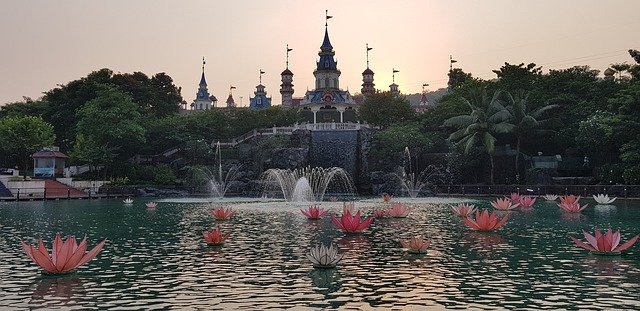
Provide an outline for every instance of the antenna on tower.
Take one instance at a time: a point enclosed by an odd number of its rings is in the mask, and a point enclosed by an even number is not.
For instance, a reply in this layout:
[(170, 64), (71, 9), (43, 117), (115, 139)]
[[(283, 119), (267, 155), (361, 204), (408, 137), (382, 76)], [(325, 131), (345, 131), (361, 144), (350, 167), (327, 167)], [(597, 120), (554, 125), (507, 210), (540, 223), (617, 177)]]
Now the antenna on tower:
[(369, 67), (369, 51), (373, 49), (368, 46), (368, 42), (366, 45), (366, 56), (367, 70)]
[(203, 55), (202, 64), (202, 70), (204, 74), (204, 68), (206, 63), (205, 60), (204, 56)]

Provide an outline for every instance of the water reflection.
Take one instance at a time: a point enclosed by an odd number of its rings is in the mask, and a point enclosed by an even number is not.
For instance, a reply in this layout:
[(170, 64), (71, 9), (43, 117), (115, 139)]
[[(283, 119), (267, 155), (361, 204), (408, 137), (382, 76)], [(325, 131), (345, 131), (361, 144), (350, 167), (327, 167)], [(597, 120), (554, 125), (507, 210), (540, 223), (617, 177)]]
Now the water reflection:
[(617, 207), (615, 205), (607, 204), (609, 205), (600, 204), (596, 204), (594, 208), (595, 214), (599, 217), (606, 217), (606, 218), (615, 216), (615, 215), (617, 211)]
[(587, 217), (584, 215), (580, 213), (574, 213), (564, 212), (560, 215), (562, 219), (574, 222), (582, 222), (587, 220)]
[(85, 295), (86, 291), (84, 287), (85, 282), (75, 273), (73, 274), (60, 276), (43, 274), (36, 280), (36, 284), (32, 291), (31, 299), (29, 303), (33, 305), (40, 306), (47, 304), (50, 304), (55, 301), (57, 305), (65, 305), (72, 304), (77, 298)]
[(342, 285), (340, 278), (340, 272), (336, 269), (314, 269), (309, 272), (309, 276), (311, 279), (314, 286), (320, 288), (322, 293), (325, 294), (335, 292), (339, 290)]

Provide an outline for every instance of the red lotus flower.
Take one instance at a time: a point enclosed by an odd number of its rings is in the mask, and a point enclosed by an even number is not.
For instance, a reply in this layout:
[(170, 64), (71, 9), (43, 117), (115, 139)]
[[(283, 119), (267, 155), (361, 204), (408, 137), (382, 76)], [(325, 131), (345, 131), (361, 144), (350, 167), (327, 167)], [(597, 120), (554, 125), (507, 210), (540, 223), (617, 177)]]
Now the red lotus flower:
[(533, 206), (535, 204), (536, 200), (536, 198), (531, 196), (524, 195), (520, 197), (519, 201), (517, 201), (521, 207), (525, 208), (529, 208)]
[(588, 204), (581, 206), (577, 201), (573, 203), (561, 203), (557, 205), (564, 210), (564, 211), (572, 213), (578, 213), (585, 209), (588, 205)]
[(510, 210), (514, 209), (519, 206), (519, 202), (514, 204), (509, 198), (505, 197), (504, 199), (497, 198), (495, 201), (491, 202), (491, 204), (495, 209), (502, 210)]
[(388, 211), (384, 209), (378, 209), (373, 211), (373, 217), (376, 218), (383, 218), (387, 216), (388, 215)]
[(384, 202), (388, 202), (392, 200), (393, 198), (393, 196), (389, 194), (385, 193), (383, 193), (382, 196), (382, 198)]
[(516, 192), (512, 193), (511, 192), (509, 199), (510, 197), (511, 201), (515, 202), (519, 202), (521, 197), (523, 196), (518, 193), (514, 193)]
[(85, 237), (78, 245), (74, 236), (67, 236), (66, 241), (63, 241), (59, 233), (57, 233), (52, 244), (52, 251), (50, 255), (48, 250), (44, 244), (43, 240), (39, 239), (37, 248), (22, 241), (21, 242), (23, 250), (32, 261), (49, 273), (58, 274), (67, 273), (72, 271), (84, 264), (95, 258), (104, 246), (106, 240), (99, 242), (94, 248), (87, 252), (87, 241)]
[(327, 214), (327, 211), (322, 209), (317, 205), (312, 205), (306, 210), (302, 210), (301, 208), (301, 212), (309, 219), (318, 219)]
[(350, 214), (352, 213), (347, 212), (342, 215), (340, 219), (339, 219), (332, 215), (332, 222), (339, 228), (345, 232), (350, 233), (360, 233), (365, 229), (373, 222), (373, 218), (369, 217), (361, 221), (360, 212), (359, 210), (355, 215)]
[(389, 216), (396, 218), (402, 218), (406, 217), (410, 213), (411, 209), (407, 207), (404, 203), (393, 203), (391, 208), (389, 208), (387, 212)]
[(605, 254), (616, 254), (626, 250), (634, 245), (638, 239), (640, 235), (636, 235), (626, 242), (620, 245), (620, 231), (614, 231), (610, 229), (603, 235), (597, 227), (595, 229), (595, 236), (583, 230), (584, 237), (587, 239), (588, 244), (581, 241), (573, 237), (569, 237), (576, 245), (593, 252)]
[(581, 197), (580, 196), (570, 195), (565, 195), (560, 197), (560, 202), (563, 203), (573, 204), (574, 203), (578, 203)]
[(229, 236), (229, 234), (223, 234), (219, 228), (217, 228), (212, 230), (206, 231), (203, 234), (204, 239), (207, 244), (212, 245), (222, 245), (224, 242)]
[(407, 249), (410, 253), (422, 254), (427, 252), (427, 248), (429, 247), (431, 242), (427, 240), (422, 236), (415, 236), (407, 240), (401, 240), (400, 242), (403, 248)]
[(508, 218), (508, 214), (504, 216), (500, 221), (496, 213), (490, 214), (486, 209), (481, 212), (477, 210), (475, 220), (470, 218), (464, 218), (465, 224), (474, 230), (485, 231), (490, 231), (495, 230), (503, 226), (506, 222)]
[(234, 213), (234, 211), (230, 208), (219, 207), (214, 209), (213, 209), (211, 213), (216, 220), (225, 220), (230, 218)]
[(461, 217), (467, 217), (474, 213), (476, 209), (475, 205), (469, 204), (461, 203), (456, 206), (452, 205), (450, 205), (451, 210), (456, 214)]

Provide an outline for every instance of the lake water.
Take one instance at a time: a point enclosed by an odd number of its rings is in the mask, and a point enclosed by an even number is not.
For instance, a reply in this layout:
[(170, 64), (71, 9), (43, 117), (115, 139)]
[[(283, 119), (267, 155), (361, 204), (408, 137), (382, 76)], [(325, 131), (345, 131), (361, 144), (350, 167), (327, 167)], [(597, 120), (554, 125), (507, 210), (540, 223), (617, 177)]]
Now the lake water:
[[(596, 256), (574, 245), (569, 239), (570, 235), (582, 238), (581, 230), (593, 231), (593, 226), (621, 228), (623, 242), (640, 231), (640, 204), (616, 200), (615, 206), (596, 206), (592, 200), (581, 216), (567, 216), (554, 204), (539, 201), (531, 212), (513, 211), (506, 225), (492, 234), (470, 231), (443, 203), (412, 203), (415, 209), (408, 218), (377, 220), (362, 235), (346, 235), (336, 229), (328, 217), (317, 221), (307, 221), (297, 208), (283, 203), (234, 203), (236, 215), (229, 221), (215, 221), (208, 212), (212, 207), (208, 203), (161, 202), (156, 210), (147, 210), (141, 198), (131, 206), (124, 206), (120, 200), (89, 200), (0, 203), (0, 309), (111, 309), (250, 310), (291, 307), (314, 310), (326, 308), (424, 310), (426, 306), (436, 309), (640, 309), (640, 244), (621, 256)], [(46, 275), (22, 253), (19, 242), (22, 238), (33, 244), (36, 238), (43, 237), (48, 245), (56, 232), (88, 237), (90, 247), (106, 237), (107, 243), (98, 257), (72, 274), (61, 276)], [(336, 269), (315, 270), (305, 256), (311, 246), (320, 243), (336, 243), (345, 256)], [(426, 256), (403, 253), (397, 240), (422, 233), (433, 242)], [(217, 226), (232, 235), (221, 249), (204, 245), (201, 232)], [(376, 199), (356, 203), (366, 211), (383, 204)], [(341, 204), (324, 202), (323, 207), (339, 212)], [(488, 201), (479, 201), (476, 205), (489, 207)]]

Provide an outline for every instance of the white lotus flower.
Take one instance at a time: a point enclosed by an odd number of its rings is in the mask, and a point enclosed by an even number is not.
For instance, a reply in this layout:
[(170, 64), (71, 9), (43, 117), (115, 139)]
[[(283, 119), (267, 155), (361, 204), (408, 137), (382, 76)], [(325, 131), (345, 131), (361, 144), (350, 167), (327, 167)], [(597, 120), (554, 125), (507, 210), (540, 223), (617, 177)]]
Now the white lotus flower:
[(128, 198), (124, 200), (123, 199), (123, 203), (128, 205), (129, 204), (133, 204), (133, 199), (129, 198)]
[(338, 262), (342, 259), (343, 255), (338, 253), (338, 248), (332, 244), (329, 248), (323, 245), (317, 245), (311, 249), (307, 257), (312, 263), (315, 268), (332, 268), (336, 266)]
[(617, 199), (615, 198), (610, 199), (608, 195), (604, 194), (599, 194), (596, 196), (597, 195), (593, 195), (594, 200), (599, 204), (610, 204), (612, 203)]
[(553, 201), (557, 200), (559, 196), (554, 194), (546, 194), (546, 195), (542, 197), (548, 201)]

